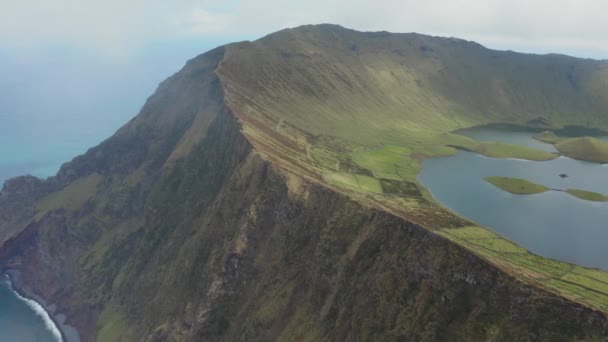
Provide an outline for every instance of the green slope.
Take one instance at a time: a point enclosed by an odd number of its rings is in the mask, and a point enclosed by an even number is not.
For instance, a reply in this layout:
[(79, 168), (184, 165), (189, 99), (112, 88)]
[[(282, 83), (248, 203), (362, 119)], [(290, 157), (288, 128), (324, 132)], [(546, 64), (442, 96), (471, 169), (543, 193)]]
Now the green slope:
[(584, 137), (580, 138), (566, 139), (558, 142), (554, 145), (561, 153), (571, 158), (576, 159), (600, 163), (608, 163), (608, 143), (591, 137)]
[(276, 122), (282, 120), (311, 134), (322, 134), (370, 145), (381, 143), (410, 143), (416, 139), (427, 138), (433, 134), (485, 123), (508, 122), (523, 124), (541, 117), (556, 127), (569, 124), (606, 128), (605, 111), (608, 101), (603, 80), (608, 74), (608, 63), (554, 55), (538, 56), (488, 50), (474, 43), (456, 39), (437, 38), (414, 34), (362, 33), (329, 25), (305, 27), (278, 32), (253, 43), (245, 43), (233, 46), (218, 73), (238, 98), (238, 108), (245, 113)]
[(516, 194), (533, 194), (542, 193), (550, 190), (550, 189), (542, 185), (530, 182), (522, 179), (507, 177), (486, 177), (485, 180), (498, 188), (511, 193)]
[(608, 201), (608, 196), (595, 192), (583, 190), (575, 189), (569, 189), (565, 191), (572, 195), (581, 199), (598, 202), (604, 202)]
[(361, 33), (329, 24), (280, 31), (254, 42), (235, 43), (211, 51), (189, 61), (181, 71), (162, 83), (137, 116), (106, 141), (64, 166), (56, 177), (43, 181), (26, 178), (15, 181), (0, 195), (0, 263), (22, 270), (26, 284), (67, 315), (86, 340), (114, 341), (386, 340), (510, 340), (603, 339), (608, 328), (608, 274), (533, 255), (509, 241), (440, 207), (415, 180), (423, 159), (457, 153), (456, 146), (498, 157), (553, 158), (541, 152), (502, 144), (483, 144), (449, 132), (459, 128), (498, 122), (552, 126), (577, 125), (606, 128), (608, 63), (554, 55), (542, 56), (493, 51), (471, 42), (413, 34)]
[[(483, 143), (449, 133), (456, 129), (484, 124), (505, 123), (557, 130), (567, 126), (583, 126), (605, 129), (608, 125), (606, 110), (608, 106), (608, 62), (584, 60), (558, 55), (532, 55), (490, 50), (474, 43), (456, 39), (432, 37), (415, 34), (362, 33), (330, 25), (319, 25), (281, 31), (256, 41), (232, 45), (217, 72), (228, 92), (227, 102), (244, 127), (243, 131), (254, 147), (275, 164), (315, 182), (319, 182), (345, 193), (365, 205), (383, 209), (434, 231), (463, 225), (462, 220), (438, 206), (416, 179), (422, 159), (453, 154), (458, 147), (492, 157), (543, 160), (557, 158), (556, 154), (501, 143)], [(588, 290), (578, 291), (561, 281), (550, 277), (541, 282), (542, 287), (558, 293), (578, 293), (571, 296), (594, 307), (606, 307), (608, 288), (598, 283)], [(505, 266), (507, 271), (538, 285), (534, 264), (519, 262), (517, 266)], [(487, 258), (496, 265), (504, 265), (514, 260), (506, 253), (488, 254), (473, 244), (463, 243), (464, 247)], [(363, 176), (372, 176), (380, 181), (383, 191), (352, 181)]]

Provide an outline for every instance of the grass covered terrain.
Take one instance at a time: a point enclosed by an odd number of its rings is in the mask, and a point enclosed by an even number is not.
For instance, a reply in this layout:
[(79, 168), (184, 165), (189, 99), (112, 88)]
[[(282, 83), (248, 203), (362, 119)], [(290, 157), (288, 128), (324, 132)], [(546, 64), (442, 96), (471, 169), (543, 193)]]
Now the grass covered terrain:
[[(485, 180), (489, 183), (502, 190), (519, 195), (543, 193), (552, 190), (543, 185), (534, 183), (523, 179), (508, 177), (486, 177)], [(566, 190), (557, 190), (559, 191), (563, 191), (571, 195), (584, 200), (598, 202), (608, 202), (608, 196), (595, 192), (577, 189), (568, 189)]]
[(79, 208), (90, 198), (94, 195), (98, 185), (103, 179), (102, 175), (96, 174), (91, 175), (77, 180), (59, 192), (52, 193), (40, 201), (38, 205), (36, 219), (39, 219), (50, 211), (62, 208), (62, 209), (75, 210)]
[(573, 138), (569, 138), (558, 136), (555, 132), (549, 131), (543, 131), (534, 136), (535, 139), (548, 143), (553, 144), (562, 155), (575, 159), (599, 163), (608, 163), (608, 143), (604, 141), (589, 136)]
[[(463, 148), (493, 158), (516, 158), (542, 161), (557, 158), (556, 154), (504, 143), (479, 142), (450, 132), (467, 127), (496, 123), (525, 125), (533, 121), (556, 128), (573, 125), (608, 128), (605, 113), (608, 106), (608, 92), (604, 81), (608, 75), (608, 65), (558, 56), (532, 56), (492, 51), (467, 41), (427, 37), (420, 35), (394, 35), (386, 33), (363, 33), (327, 25), (285, 30), (256, 41), (231, 45), (215, 71), (226, 93), (226, 105), (238, 118), (242, 131), (258, 153), (276, 166), (312, 182), (320, 183), (372, 208), (380, 208), (434, 232), (471, 226), (467, 221), (438, 205), (417, 181), (416, 177), (425, 158), (448, 156)], [(491, 250), (497, 254), (505, 248), (514, 254), (524, 253), (528, 259), (507, 270), (528, 280), (541, 269), (549, 269), (554, 261), (527, 253), (512, 244), (494, 241), (495, 245), (472, 245), (458, 240), (460, 244), (468, 246), (473, 253), (484, 256)], [(549, 289), (555, 292), (576, 294), (569, 284), (555, 280)], [(576, 69), (578, 91), (572, 91), (572, 83), (564, 76)], [(499, 253), (491, 261), (502, 266)], [(580, 297), (585, 304), (596, 305)], [(570, 267), (565, 262), (558, 267)]]
[(554, 159), (558, 157), (556, 154), (545, 151), (523, 146), (499, 142), (479, 142), (467, 137), (462, 136), (465, 139), (455, 139), (450, 136), (451, 141), (449, 145), (457, 148), (466, 150), (480, 154), (492, 158), (514, 158), (535, 161), (545, 161)]
[[(246, 116), (244, 120), (250, 123), (243, 128), (250, 139), (277, 163), (290, 170), (294, 170), (314, 180), (320, 172), (322, 181), (338, 191), (345, 192), (354, 199), (372, 207), (378, 207), (435, 231), (443, 226), (441, 233), (472, 224), (438, 205), (429, 193), (418, 183), (417, 178), (423, 159), (453, 155), (461, 148), (493, 158), (515, 158), (542, 161), (557, 158), (557, 154), (507, 143), (480, 142), (465, 136), (421, 127), (414, 130), (406, 127), (399, 141), (387, 143), (387, 136), (378, 135), (375, 143), (371, 144), (354, 138), (348, 140), (333, 136), (321, 135), (313, 139), (301, 131), (287, 126), (271, 125), (276, 128), (270, 131)], [(500, 237), (474, 243), (458, 239), (452, 240), (485, 257), (490, 256), (489, 260), (515, 275), (590, 306), (608, 310), (603, 293), (599, 295), (603, 299), (596, 301), (593, 296), (594, 292), (585, 290), (576, 283), (571, 284), (562, 279), (552, 278), (538, 283), (539, 274), (557, 274), (556, 267), (560, 270), (572, 267), (581, 270), (587, 269), (537, 256)], [(544, 186), (520, 180), (502, 179), (495, 182), (514, 193), (539, 193), (550, 190)], [(578, 281), (595, 281), (573, 274), (567, 276)], [(587, 270), (596, 276), (606, 273), (599, 270)]]
[(361, 148), (356, 150), (351, 154), (353, 162), (364, 169), (371, 170), (374, 177), (388, 179), (414, 181), (420, 170), (420, 162), (425, 158), (448, 156), (456, 153), (459, 148), (494, 158), (514, 158), (538, 161), (552, 160), (558, 155), (544, 151), (517, 145), (494, 142), (479, 142), (468, 137), (455, 134), (447, 133), (423, 140), (423, 137), (415, 143), (407, 146), (385, 145), (371, 149)]
[(417, 160), (412, 157), (412, 150), (407, 148), (390, 145), (386, 145), (380, 148), (368, 150), (360, 150), (352, 153), (352, 161), (361, 167), (372, 171), (374, 177), (381, 179), (402, 180), (408, 180), (413, 181), (420, 166)]
[[(523, 248), (485, 228), (477, 227), (437, 205), (425, 189), (418, 184), (416, 177), (425, 158), (447, 156), (457, 153), (458, 148), (497, 157), (520, 158), (539, 160), (554, 159), (557, 155), (546, 152), (508, 144), (478, 142), (470, 138), (450, 133), (436, 135), (422, 134), (405, 146), (389, 144), (368, 148), (355, 144), (339, 144), (351, 152), (350, 159), (332, 151), (335, 139), (330, 144), (313, 148), (312, 158), (343, 172), (329, 172), (324, 174), (324, 180), (342, 191), (350, 192), (352, 197), (360, 201), (414, 221), (430, 229), (434, 227), (447, 227), (437, 232), (497, 265), (506, 271), (524, 280), (559, 293), (571, 299), (602, 310), (608, 310), (608, 284), (602, 280), (608, 277), (608, 273), (601, 270), (584, 268), (564, 262), (547, 259), (529, 252)], [(505, 177), (487, 177), (487, 181), (500, 189), (517, 194), (533, 194), (551, 191), (547, 187), (521, 179)], [(568, 192), (586, 200), (599, 199), (598, 194), (576, 191)]]
[(517, 178), (505, 177), (486, 177), (485, 180), (496, 187), (502, 190), (515, 194), (536, 194), (545, 192), (550, 190), (550, 189), (542, 185), (534, 183), (521, 179)]
[(535, 161), (545, 161), (554, 159), (558, 157), (558, 155), (549, 152), (518, 145), (496, 142), (483, 142), (485, 143), (480, 143), (474, 151), (485, 156), (495, 158), (513, 158), (530, 160)]
[(558, 141), (555, 146), (563, 155), (575, 159), (599, 163), (608, 163), (608, 143), (591, 137), (583, 137), (579, 138), (575, 138)]
[(608, 196), (598, 193), (590, 191), (575, 189), (567, 189), (566, 192), (574, 196), (584, 200), (599, 202), (604, 202), (608, 201)]
[[(557, 127), (569, 124), (608, 127), (605, 114), (608, 103), (608, 92), (604, 81), (608, 73), (608, 65), (558, 56), (531, 56), (488, 50), (471, 42), (414, 35), (394, 35), (386, 33), (362, 33), (324, 25), (282, 31), (257, 41), (234, 44), (228, 47), (221, 62), (213, 63), (213, 73), (219, 77), (227, 108), (237, 117), (241, 131), (258, 154), (275, 167), (312, 183), (320, 183), (368, 207), (386, 211), (449, 239), (522, 280), (607, 312), (605, 272), (585, 269), (537, 256), (483, 228), (469, 229), (473, 224), (438, 205), (416, 181), (422, 159), (455, 154), (460, 147), (491, 157), (545, 160), (556, 158), (553, 154), (506, 144), (484, 143), (449, 133), (461, 128), (499, 122), (523, 125), (539, 117)], [(191, 239), (190, 231), (180, 232), (190, 240), (206, 242), (193, 249), (197, 256), (211, 250), (205, 243), (226, 240), (226, 230), (242, 226), (232, 221), (233, 215), (219, 216), (221, 234)], [(286, 260), (292, 262), (311, 256), (289, 247), (283, 256), (277, 244), (261, 246), (256, 250), (277, 252), (268, 261)], [(339, 302), (340, 291), (333, 293), (323, 284), (323, 296), (317, 296), (319, 291), (300, 294), (326, 303)], [(315, 239), (308, 224), (302, 229), (289, 229), (289, 235), (302, 244)], [(277, 306), (262, 305), (259, 326), (268, 331)], [(319, 314), (310, 319), (302, 306), (294, 306), (303, 319), (295, 325), (304, 330), (308, 322), (319, 322)], [(350, 241), (354, 224), (347, 219), (343, 224), (346, 234), (334, 237), (336, 241)], [(293, 298), (288, 295), (294, 283), (290, 280), (282, 288), (286, 295), (277, 300), (290, 308)], [(435, 311), (421, 312), (402, 320), (416, 325), (421, 316), (436, 318)], [(174, 196), (166, 197), (171, 201), (199, 188), (184, 182), (185, 186)], [(376, 255), (382, 259), (384, 251), (371, 248), (364, 254), (365, 266)], [(324, 235), (336, 234), (338, 225), (333, 217), (318, 216), (332, 223)], [(325, 318), (352, 314), (348, 310), (324, 311)], [(442, 300), (430, 290), (414, 300)], [(251, 220), (265, 221), (258, 213), (265, 200), (252, 211)], [(567, 76), (573, 72), (580, 91), (573, 91)], [(338, 262), (330, 260), (327, 270), (355, 271), (337, 266)], [(383, 278), (366, 270), (361, 274), (371, 282)], [(276, 275), (271, 263), (259, 262), (261, 275), (267, 266)], [(357, 238), (364, 247), (371, 243), (363, 233)], [(315, 208), (315, 196), (312, 192), (305, 205)], [(443, 282), (442, 268), (429, 269)], [(199, 284), (199, 276), (194, 274), (183, 280)], [(400, 282), (411, 287), (412, 291), (427, 284)], [(177, 222), (169, 222), (166, 231), (176, 230)], [(227, 265), (221, 254), (210, 257)], [(402, 273), (401, 263), (389, 275)], [(204, 181), (201, 171), (193, 179)], [(176, 280), (172, 290), (185, 282)], [(311, 280), (324, 277), (320, 271)], [(107, 315), (111, 324), (117, 315)], [(313, 267), (323, 260), (312, 259)], [(371, 285), (362, 281), (361, 289)], [(183, 177), (176, 177), (175, 182), (182, 182)], [(391, 293), (388, 285), (382, 292)], [(339, 246), (340, 251), (352, 247)], [(239, 236), (251, 233), (240, 231)], [(367, 335), (358, 335), (364, 341)]]
[[(39, 214), (58, 208), (57, 229), (41, 229), (56, 235), (39, 238), (48, 266), (59, 265), (48, 273), (82, 276), (82, 283), (63, 287), (83, 293), (68, 300), (85, 304), (71, 314), (72, 318), (94, 306), (100, 310), (93, 336), (110, 341), (139, 337), (150, 340), (188, 339), (188, 333), (203, 333), (192, 340), (215, 340), (228, 329), (241, 330), (240, 322), (252, 329), (225, 339), (277, 340), (255, 332), (281, 331), (286, 326), (285, 340), (321, 340), (313, 331), (336, 320), (335, 332), (362, 331), (356, 335), (333, 336), (335, 340), (396, 340), (391, 334), (407, 326), (421, 332), (414, 340), (441, 340), (441, 335), (426, 334), (463, 325), (463, 335), (451, 335), (454, 340), (530, 339), (530, 331), (500, 330), (513, 319), (528, 320), (528, 313), (542, 312), (531, 325), (558, 326), (556, 316), (583, 318), (575, 305), (554, 306), (556, 293), (607, 313), (608, 273), (540, 257), (438, 205), (416, 179), (423, 159), (450, 155), (462, 148), (491, 157), (548, 160), (556, 155), (508, 144), (484, 143), (450, 133), (458, 129), (491, 123), (535, 124), (556, 128), (572, 124), (608, 129), (605, 112), (608, 107), (608, 64), (559, 56), (539, 56), (489, 50), (469, 41), (411, 34), (365, 33), (323, 25), (281, 31), (256, 41), (232, 44), (191, 60), (182, 71), (163, 83), (138, 116), (113, 137), (64, 169), (66, 186), (40, 201)], [(65, 268), (62, 255), (79, 255), (76, 266)], [(485, 284), (485, 275), (496, 274), (507, 282)], [(71, 219), (77, 229), (64, 229), (61, 214)], [(474, 324), (487, 318), (499, 322), (492, 328)], [(472, 268), (473, 253), (489, 262)], [(432, 234), (439, 235), (469, 250), (468, 254)], [(511, 279), (515, 277), (543, 289), (538, 291)], [(87, 177), (96, 170), (104, 179)], [(585, 329), (572, 322), (572, 331)], [(502, 298), (503, 289), (515, 296)], [(503, 276), (493, 265), (513, 276)], [(377, 296), (369, 290), (379, 284)], [(395, 229), (385, 230), (388, 219)], [(256, 310), (258, 315), (238, 316)]]
[(511, 273), (525, 280), (533, 282), (554, 290), (571, 299), (584, 302), (593, 307), (605, 310), (608, 306), (608, 273), (601, 270), (584, 268), (564, 262), (543, 258), (533, 254), (489, 230), (478, 226), (470, 226), (457, 229), (442, 229), (439, 234), (481, 255), (485, 258)]
[(324, 174), (324, 180), (331, 184), (336, 185), (350, 189), (355, 191), (364, 193), (368, 192), (375, 193), (382, 193), (382, 188), (379, 181), (373, 177), (369, 177), (364, 175), (347, 173), (332, 172)]

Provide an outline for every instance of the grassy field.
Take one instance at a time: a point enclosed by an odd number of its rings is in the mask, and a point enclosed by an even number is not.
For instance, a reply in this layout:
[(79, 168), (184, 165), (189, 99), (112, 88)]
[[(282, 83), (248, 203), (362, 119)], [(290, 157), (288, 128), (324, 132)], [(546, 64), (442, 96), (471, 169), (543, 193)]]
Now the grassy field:
[(599, 202), (607, 202), (608, 200), (608, 196), (606, 196), (602, 194), (590, 191), (575, 189), (567, 189), (566, 192), (574, 196), (584, 200)]
[[(538, 256), (483, 227), (472, 226), (461, 218), (437, 205), (425, 189), (418, 184), (416, 178), (424, 158), (446, 156), (456, 153), (455, 147), (468, 149), (475, 152), (481, 150), (491, 155), (511, 158), (524, 157), (541, 160), (548, 157), (555, 158), (555, 154), (547, 153), (525, 148), (513, 147), (508, 144), (481, 143), (467, 137), (447, 133), (424, 139), (419, 139), (405, 147), (394, 145), (384, 145), (373, 148), (356, 148), (351, 154), (352, 162), (362, 170), (371, 171), (373, 177), (364, 176), (367, 182), (356, 181), (362, 175), (331, 174), (323, 177), (328, 181), (346, 191), (354, 191), (353, 197), (372, 206), (380, 207), (387, 211), (406, 218), (430, 229), (437, 227), (453, 227), (435, 231), (470, 250), (508, 272), (527, 282), (533, 283), (571, 299), (608, 312), (608, 272), (596, 269), (590, 269)], [(552, 190), (544, 186), (520, 179), (500, 177), (488, 177), (487, 181), (503, 190), (518, 194), (534, 194)], [(414, 185), (423, 196), (417, 197), (411, 194), (397, 196), (386, 192), (383, 179)], [(586, 192), (570, 191), (587, 200), (598, 199), (597, 195)], [(369, 179), (380, 179), (380, 187), (374, 182)]]
[(453, 155), (460, 149), (471, 151), (491, 158), (514, 158), (538, 161), (550, 160), (558, 157), (557, 155), (549, 152), (511, 144), (490, 142), (479, 142), (470, 138), (450, 133), (429, 137), (420, 137), (415, 143), (411, 143), (407, 146), (385, 145), (371, 149), (361, 148), (351, 153), (352, 161), (361, 167), (372, 171), (375, 178), (379, 178), (399, 180), (416, 181), (416, 177), (420, 170), (420, 163), (425, 158), (429, 158)]
[(535, 161), (545, 161), (554, 159), (558, 157), (556, 154), (523, 146), (504, 143), (492, 142), (485, 142), (480, 144), (474, 151), (485, 156), (495, 158), (513, 158), (530, 160)]
[(536, 283), (560, 293), (571, 299), (583, 302), (592, 307), (602, 310), (608, 310), (608, 273), (601, 270), (584, 268), (560, 261), (544, 258), (533, 254), (485, 228), (474, 226), (455, 229), (443, 229), (438, 233), (476, 253), (509, 272), (529, 282)]
[[(502, 190), (519, 195), (544, 193), (553, 189), (548, 188), (543, 185), (534, 183), (522, 179), (509, 177), (486, 177), (485, 180), (496, 187)], [(563, 191), (580, 199), (589, 201), (600, 202), (608, 202), (608, 196), (595, 192), (577, 189), (568, 189)]]
[[(297, 148), (283, 142), (272, 135), (258, 130), (255, 126), (248, 126), (244, 129), (252, 139), (265, 147), (263, 152), (283, 156), (276, 161), (286, 168), (300, 173), (307, 172), (311, 180), (320, 172), (322, 181), (335, 189), (346, 193), (354, 199), (369, 206), (379, 208), (409, 220), (450, 239), (512, 274), (524, 280), (558, 293), (571, 299), (608, 312), (608, 291), (601, 279), (608, 278), (608, 272), (586, 268), (537, 256), (485, 228), (471, 227), (471, 223), (441, 207), (417, 180), (423, 159), (453, 155), (461, 148), (491, 157), (545, 160), (556, 158), (556, 154), (508, 144), (479, 142), (467, 137), (449, 133), (436, 133), (430, 129), (421, 129), (414, 134), (404, 135), (402, 143), (378, 143), (372, 146), (356, 141), (322, 135), (311, 142), (304, 137), (291, 138)], [(550, 190), (544, 186), (520, 180), (498, 177), (494, 182), (514, 193), (538, 193)], [(306, 151), (307, 157), (303, 156), (299, 150)], [(297, 137), (298, 132), (290, 132)]]
[(534, 183), (521, 179), (517, 178), (505, 177), (486, 177), (485, 180), (496, 187), (502, 190), (515, 194), (536, 194), (545, 192), (550, 190), (550, 189), (542, 185)]
[(366, 150), (361, 150), (353, 152), (351, 156), (354, 163), (361, 167), (372, 171), (374, 177), (381, 179), (402, 180), (414, 180), (420, 167), (418, 162), (412, 156), (412, 150), (407, 148), (389, 145), (384, 146), (376, 149)]
[(375, 193), (382, 193), (382, 188), (379, 181), (376, 179), (368, 176), (357, 174), (348, 173), (330, 172), (323, 175), (325, 181), (333, 185), (334, 185), (359, 192), (368, 193), (368, 192)]
[(588, 136), (584, 137), (570, 138), (561, 137), (550, 131), (544, 131), (533, 136), (536, 139), (548, 143), (553, 144), (562, 155), (575, 159), (599, 163), (608, 163), (608, 143), (598, 139)]
[(575, 159), (599, 163), (608, 163), (608, 143), (591, 137), (583, 137), (581, 138), (573, 138), (559, 141), (555, 145), (559, 152), (568, 157)]
[(558, 157), (556, 154), (545, 151), (523, 146), (499, 142), (480, 142), (465, 136), (461, 136), (456, 134), (447, 134), (442, 136), (437, 142), (460, 149), (462, 149), (477, 153), (492, 158), (513, 158), (530, 160), (535, 161), (545, 161), (554, 159)]

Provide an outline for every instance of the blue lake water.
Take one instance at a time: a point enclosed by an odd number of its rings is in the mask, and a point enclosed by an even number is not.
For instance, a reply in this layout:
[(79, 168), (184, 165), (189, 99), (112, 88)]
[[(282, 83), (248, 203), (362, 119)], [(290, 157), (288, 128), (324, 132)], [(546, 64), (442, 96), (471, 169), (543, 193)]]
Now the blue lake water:
[[(521, 178), (553, 188), (565, 190), (571, 188), (593, 191), (608, 194), (608, 166), (561, 157), (551, 161), (537, 162), (514, 159), (496, 159), (462, 151), (454, 156), (425, 160), (419, 177), (420, 181), (440, 203), (460, 215), (489, 228), (535, 253), (547, 257), (574, 263), (584, 266), (608, 269), (608, 202), (593, 202), (582, 200), (563, 192), (553, 191), (532, 195), (516, 195), (501, 190), (486, 182), (484, 178), (490, 176), (504, 176)], [(493, 129), (476, 129), (472, 131), (460, 132), (476, 139), (509, 142), (538, 148), (538, 144), (547, 150), (551, 150), (551, 145), (538, 142), (532, 138), (533, 132), (512, 133)], [(560, 178), (561, 173), (568, 174), (569, 178)]]

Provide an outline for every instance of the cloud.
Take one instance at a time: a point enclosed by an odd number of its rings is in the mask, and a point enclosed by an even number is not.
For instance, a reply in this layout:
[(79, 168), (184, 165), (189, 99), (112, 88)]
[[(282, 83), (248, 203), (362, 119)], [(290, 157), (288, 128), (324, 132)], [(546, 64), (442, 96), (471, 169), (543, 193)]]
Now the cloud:
[(206, 2), (188, 0), (171, 2), (159, 0), (106, 0), (102, 1), (80, 0), (19, 0), (19, 1), (0, 1), (0, 42), (4, 47), (8, 46), (19, 49), (27, 49), (33, 47), (58, 46), (74, 46), (106, 54), (117, 55), (139, 48), (151, 41), (179, 38), (188, 34), (188, 25), (194, 25), (186, 19), (199, 10), (199, 6), (209, 6)]
[(191, 38), (252, 39), (282, 28), (314, 23), (329, 22), (360, 30), (385, 30), (397, 32), (417, 32), (438, 35), (454, 36), (477, 41), (490, 47), (538, 52), (561, 52), (585, 57), (608, 58), (608, 27), (603, 16), (608, 12), (608, 2), (601, 0), (437, 0), (433, 1), (393, 0), (330, 0), (288, 1), (284, 0), (228, 1), (219, 2), (215, 1), (113, 0), (98, 1), (82, 0), (20, 0), (16, 1), (3, 1), (0, 5), (0, 45), (22, 48), (50, 44), (62, 44), (80, 46), (107, 54), (122, 54), (152, 41)]

